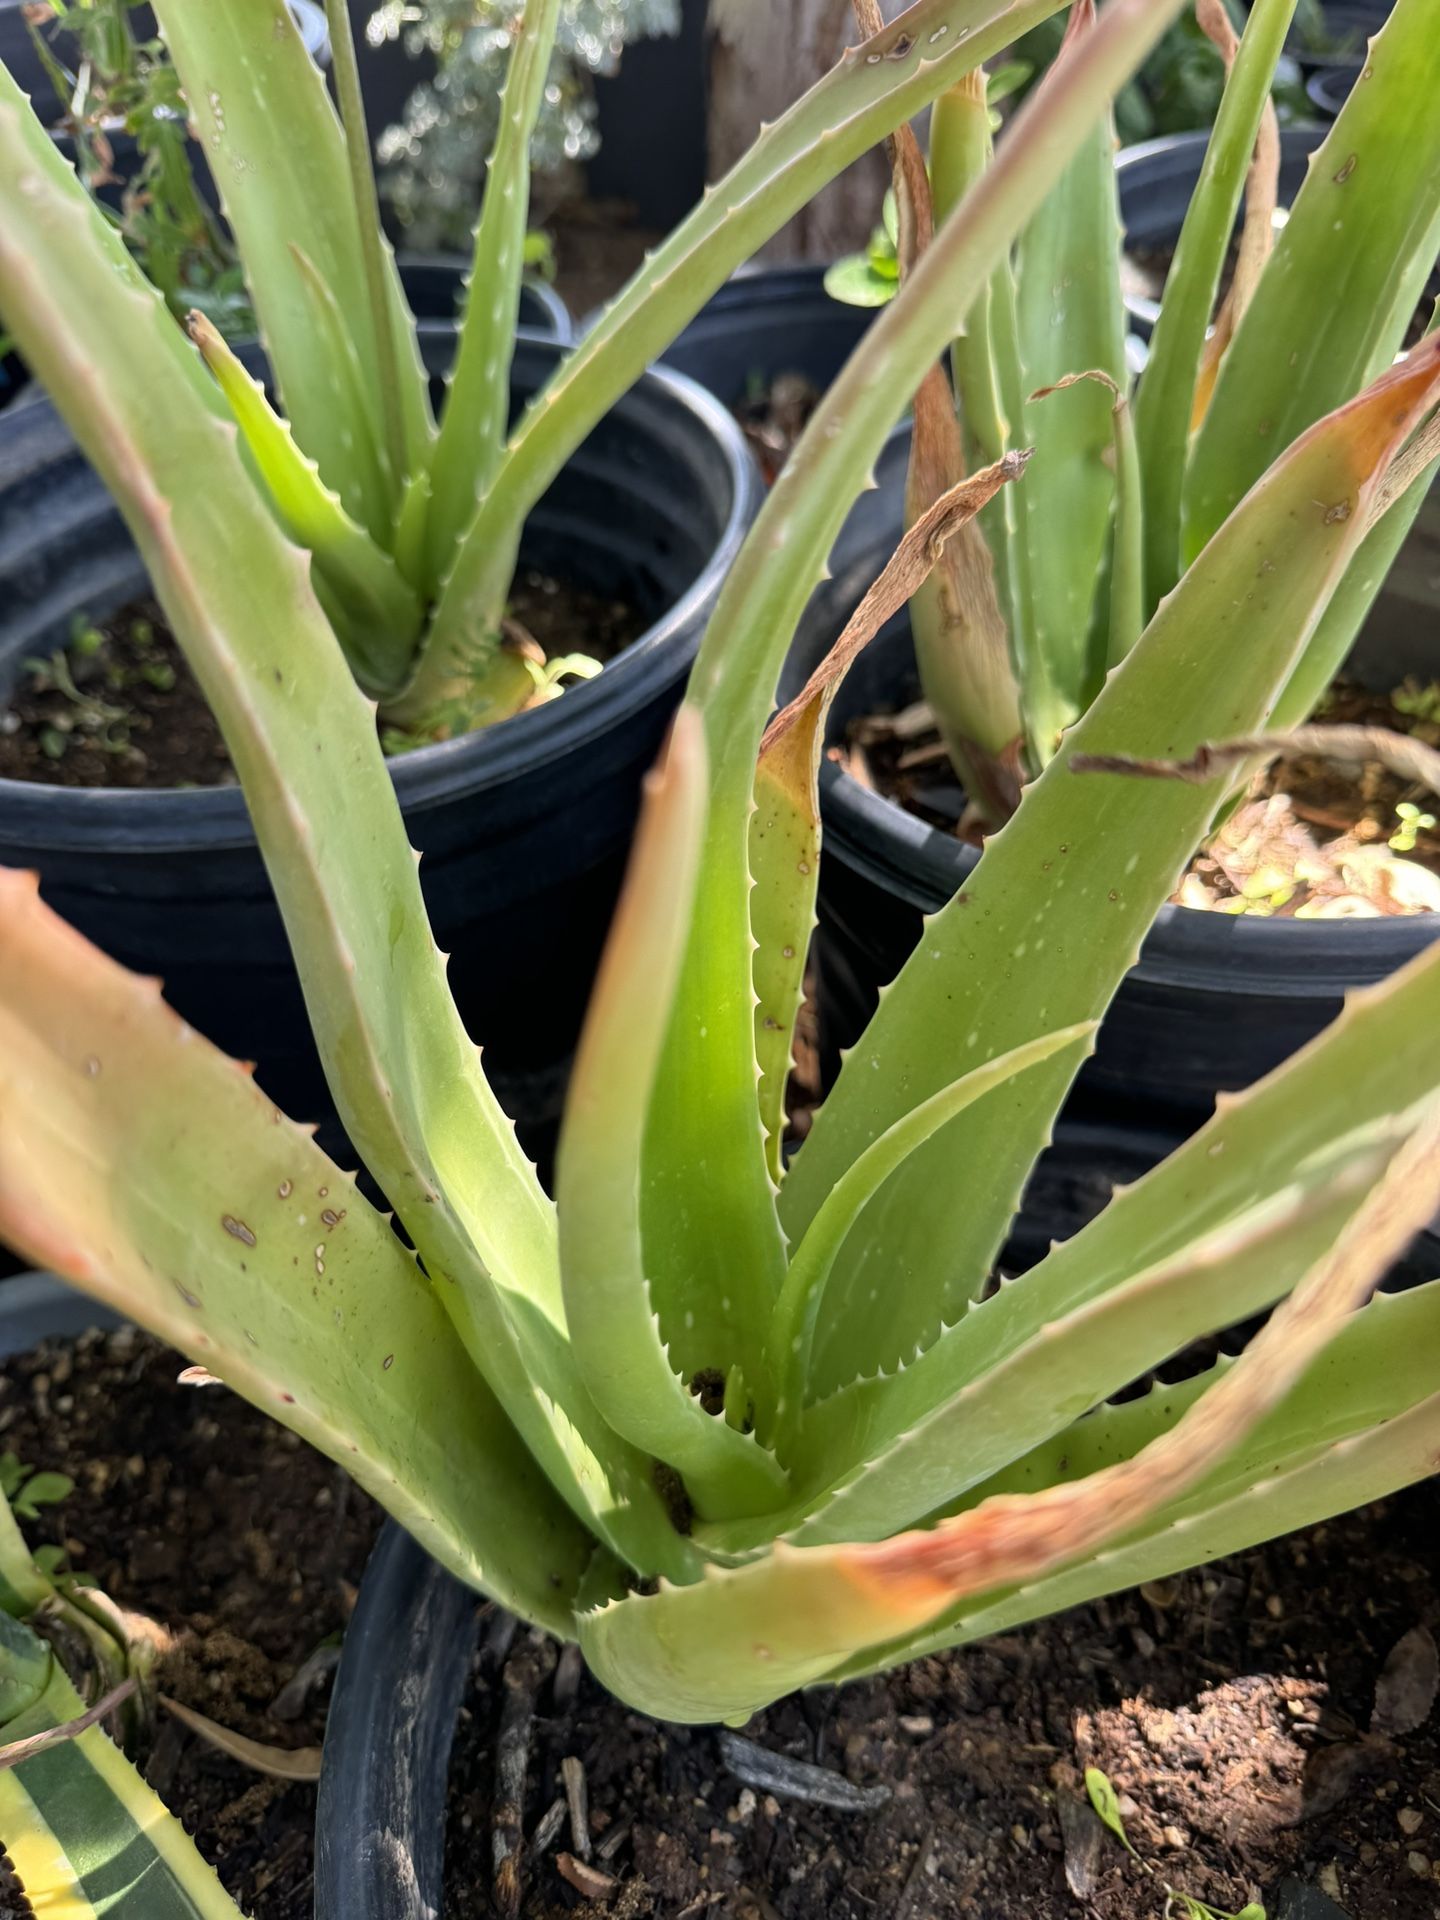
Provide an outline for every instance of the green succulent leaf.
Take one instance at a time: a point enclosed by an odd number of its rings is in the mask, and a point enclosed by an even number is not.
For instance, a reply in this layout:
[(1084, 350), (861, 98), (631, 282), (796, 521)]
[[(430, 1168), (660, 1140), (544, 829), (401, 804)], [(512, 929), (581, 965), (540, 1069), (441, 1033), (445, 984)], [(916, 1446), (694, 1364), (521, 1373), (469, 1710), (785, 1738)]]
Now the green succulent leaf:
[[(1046, 401), (1043, 421), (1028, 397), (1017, 424), (1020, 440), (1041, 450), (1027, 478), (1023, 510), (1036, 536), (1028, 543), (1029, 656), (1032, 672), (1028, 721), (1034, 751), (1043, 765), (1054, 750), (1060, 731), (1080, 713), (1096, 676), (1089, 657), (1090, 612), (1098, 573), (1109, 545), (1114, 496), (1112, 399), (1095, 383), (1080, 383)], [(1107, 376), (1116, 395), (1126, 392), (1125, 328), (1119, 276), (1120, 238), (1112, 118), (1106, 101), (1070, 164), (1020, 237), (1015, 266), (1017, 344), (1026, 394), (1057, 386), (1070, 375), (1094, 369)], [(1085, 0), (1071, 11), (1070, 27), (1053, 71), (1058, 75), (1095, 28), (1093, 7)]]
[(1174, 585), (1180, 571), (1181, 501), (1198, 369), (1260, 124), (1279, 56), (1295, 10), (1296, 0), (1256, 0), (1246, 21), (1234, 67), (1229, 75), (1171, 264), (1136, 404), (1136, 432), (1145, 487), (1145, 585), (1147, 616)]
[(664, 1014), (674, 998), (705, 824), (706, 776), (703, 729), (692, 709), (681, 706), (662, 768), (652, 777), (627, 881), (600, 971), (575, 1067), (558, 1162), (562, 1268), (568, 1317), (579, 1365), (597, 1405), (618, 1433), (678, 1471), (699, 1514), (716, 1517), (771, 1508), (784, 1496), (785, 1474), (748, 1433), (706, 1413), (689, 1385), (673, 1370), (654, 1315), (640, 1215), (640, 1181), (646, 1126), (664, 1034)]
[(511, 49), (477, 230), (465, 316), (448, 399), (431, 461), (427, 583), (435, 587), (447, 575), (458, 539), (470, 523), (500, 459), (509, 418), (511, 357), (526, 259), (530, 185), (530, 141), (546, 90), (562, 0), (528, 0), (510, 28)]
[(813, 1332), (827, 1280), (848, 1232), (871, 1197), (906, 1159), (952, 1120), (1020, 1073), (1093, 1036), (1094, 1026), (1078, 1026), (1056, 1032), (974, 1070), (919, 1105), (897, 1121), (851, 1165), (826, 1200), (791, 1257), (784, 1287), (773, 1314), (770, 1337), (773, 1370), (787, 1383), (778, 1412), (789, 1415), (787, 1430), (792, 1433), (799, 1422)]
[(432, 1282), (347, 1176), (269, 1102), (248, 1073), (197, 1037), (163, 1004), (158, 986), (115, 967), (48, 911), (28, 877), (0, 870), (0, 1053), (0, 1228), (7, 1239), (158, 1334), (342, 1464), (460, 1576), (564, 1630), (566, 1592), (574, 1592), (593, 1545), (559, 1501), (471, 1364), (441, 1299), (451, 1282)]
[[(298, 441), (352, 515), (382, 544), (393, 526), (404, 476), (389, 472), (382, 402), (384, 384), (371, 328), (354, 322), (371, 311), (361, 218), (352, 192), (344, 134), (285, 0), (160, 0), (156, 13), (243, 259), (280, 393)], [(427, 393), (409, 316), (391, 260), (387, 260), (394, 365), (403, 383), (399, 397), (410, 469), (418, 472), (428, 456), (431, 431)], [(350, 324), (350, 334), (362, 376), (359, 396), (329, 347), (314, 284), (318, 278)], [(362, 437), (383, 463), (385, 494), (377, 498), (366, 483), (373, 468), (356, 451)]]
[[(735, 1357), (759, 1402), (762, 1428), (774, 1390), (759, 1346), (784, 1275), (784, 1254), (755, 1096), (754, 988), (750, 960), (750, 817), (759, 744), (786, 647), (842, 522), (910, 389), (915, 368), (940, 355), (957, 311), (966, 307), (1094, 123), (1095, 102), (1129, 70), (1168, 18), (1168, 3), (1120, 0), (1047, 95), (1023, 111), (1045, 114), (1046, 141), (1011, 139), (980, 186), (949, 221), (814, 416), (726, 583), (705, 638), (687, 697), (704, 717), (711, 773), (707, 837), (686, 957), (647, 1140), (643, 1227), (664, 1334), (688, 1372), (713, 1364), (717, 1352)], [(985, 1061), (961, 1059), (950, 1080)], [(904, 1110), (896, 1099), (885, 1124)]]
[(0, 78), (0, 188), (16, 209), (0, 234), (0, 308), (123, 510), (165, 611), (227, 740), (288, 931), (315, 1033), (348, 1134), (404, 1220), (480, 1370), (580, 1519), (627, 1536), (635, 1555), (683, 1565), (688, 1558), (640, 1461), (604, 1425), (579, 1380), (565, 1330), (553, 1210), (488, 1084), (449, 994), (369, 702), (360, 693), (309, 582), (309, 559), (288, 542), (248, 477), (214, 383), (3, 74)]
[[(989, 1487), (981, 1499), (924, 1530), (899, 1533), (880, 1543), (796, 1549), (781, 1542), (763, 1556), (686, 1586), (615, 1602), (581, 1619), (581, 1642), (596, 1673), (623, 1698), (662, 1701), (670, 1718), (735, 1718), (824, 1673), (825, 1651), (901, 1639), (907, 1620), (913, 1636), (957, 1606), (1016, 1589), (1025, 1597), (1067, 1565), (1094, 1581), (1109, 1552), (1149, 1528), (1164, 1525), (1200, 1486), (1226, 1473), (1257, 1432), (1269, 1428), (1269, 1472), (1282, 1475), (1290, 1452), (1274, 1433), (1315, 1362), (1344, 1342), (1375, 1283), (1429, 1216), (1440, 1188), (1440, 1104), (1433, 1095), (1412, 1118), (1413, 1130), (1334, 1244), (1326, 1248), (1241, 1358), (1177, 1411), (1167, 1400), (1160, 1424), (1135, 1451), (1080, 1475), (1069, 1473), (1022, 1494)], [(1418, 1407), (1417, 1433), (1400, 1419), (1362, 1433), (1363, 1473), (1395, 1486), (1430, 1469), (1423, 1448), (1434, 1446), (1437, 1402), (1429, 1396)], [(1350, 1505), (1356, 1482), (1354, 1460), (1332, 1472), (1329, 1496)], [(1375, 1385), (1362, 1374), (1329, 1418), (1350, 1416)], [(1301, 1443), (1310, 1463), (1322, 1449), (1312, 1428)]]
[(289, 538), (315, 555), (315, 581), (357, 679), (374, 695), (395, 690), (408, 676), (410, 657), (422, 627), (422, 606), (390, 555), (350, 518), (337, 495), (322, 482), (317, 466), (299, 451), (288, 423), (272, 410), (260, 383), (252, 378), (215, 328), (199, 314), (190, 315), (189, 332), (235, 416), (254, 473)]
[[(1432, 1283), (1399, 1296), (1382, 1295), (1357, 1314), (1276, 1412), (1261, 1423), (1220, 1467), (1121, 1542), (1053, 1576), (950, 1611), (934, 1627), (837, 1667), (828, 1677), (833, 1683), (991, 1635), (1147, 1581), (1160, 1580), (1387, 1495), (1433, 1471), (1425, 1451), (1440, 1442), (1440, 1397), (1425, 1366), (1440, 1325), (1440, 1285)], [(995, 1494), (1033, 1491), (1132, 1457), (1172, 1425), (1235, 1366), (1233, 1359), (1223, 1359), (1209, 1371), (1178, 1384), (1157, 1384), (1148, 1395), (1088, 1415), (966, 1497), (972, 1505)]]

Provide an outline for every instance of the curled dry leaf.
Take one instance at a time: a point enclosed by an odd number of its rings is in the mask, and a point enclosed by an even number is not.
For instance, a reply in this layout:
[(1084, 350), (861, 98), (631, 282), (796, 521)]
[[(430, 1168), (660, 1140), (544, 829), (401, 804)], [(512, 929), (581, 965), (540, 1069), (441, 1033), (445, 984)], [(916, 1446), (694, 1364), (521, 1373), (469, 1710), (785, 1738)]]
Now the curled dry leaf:
[(954, 486), (911, 526), (878, 580), (871, 587), (837, 641), (794, 700), (771, 720), (762, 743), (762, 756), (817, 702), (827, 702), (861, 651), (893, 615), (905, 605), (930, 574), (948, 543), (1006, 483), (1021, 476), (1034, 449), (1008, 451), (999, 461)]
[(162, 1694), (159, 1698), (163, 1706), (186, 1727), (210, 1745), (255, 1771), (272, 1778), (293, 1782), (316, 1782), (320, 1777), (321, 1749), (317, 1747), (286, 1749), (258, 1742), (225, 1728), (198, 1711)]
[(1380, 764), (1440, 795), (1440, 752), (1412, 735), (1397, 733), (1382, 727), (1309, 725), (1282, 733), (1262, 734), (1202, 745), (1187, 759), (1149, 759), (1118, 755), (1076, 754), (1069, 763), (1072, 773), (1101, 773), (1144, 778), (1170, 778), (1203, 785), (1234, 765), (1272, 760), (1291, 753), (1308, 753), (1353, 765)]
[(121, 1706), (135, 1692), (137, 1683), (133, 1677), (113, 1689), (84, 1713), (68, 1722), (0, 1747), (0, 1771), (7, 1770), (28, 1761), (53, 1748), (76, 1738), (96, 1725)]

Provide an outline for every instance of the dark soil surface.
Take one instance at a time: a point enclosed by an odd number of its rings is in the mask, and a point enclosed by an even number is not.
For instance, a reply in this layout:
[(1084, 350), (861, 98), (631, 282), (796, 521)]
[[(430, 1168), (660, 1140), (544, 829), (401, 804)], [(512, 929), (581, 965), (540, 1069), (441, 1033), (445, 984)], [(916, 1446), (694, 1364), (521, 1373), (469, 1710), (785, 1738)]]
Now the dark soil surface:
[[(1196, 856), (1176, 898), (1186, 905), (1229, 912), (1260, 912), (1273, 917), (1338, 917), (1401, 914), (1432, 910), (1440, 900), (1440, 805), (1434, 797), (1376, 762), (1357, 768), (1308, 755), (1278, 760), (1255, 779), (1245, 800), (1208, 847)], [(865, 716), (853, 724), (846, 746), (836, 751), (851, 775), (941, 831), (975, 840), (964, 797), (927, 707), (918, 704), (895, 714)], [(1440, 745), (1440, 689), (1407, 685), (1386, 694), (1340, 679), (1316, 719), (1326, 723), (1378, 727)], [(1402, 807), (1412, 809), (1413, 844), (1401, 851), (1389, 845), (1403, 825)]]
[[(125, 1331), (54, 1344), (0, 1364), (0, 1446), (31, 1467), (62, 1472), (76, 1483), (68, 1498), (25, 1525), (31, 1543), (53, 1542), (119, 1604), (157, 1620), (175, 1639), (158, 1672), (159, 1689), (224, 1726), (272, 1747), (310, 1748), (322, 1741), (333, 1658), (379, 1523), (379, 1513), (336, 1467), (223, 1388), (177, 1385), (183, 1359), (142, 1335)], [(264, 1778), (199, 1741), (162, 1710), (137, 1752), (147, 1774), (253, 1920), (311, 1920), (314, 1787)], [(281, 1694), (308, 1662), (314, 1682)]]
[[(7, 708), (0, 708), (0, 777), (74, 788), (177, 788), (234, 785), (235, 775), (221, 732), (156, 602), (147, 599), (121, 609), (103, 628), (85, 628), (57, 657), (28, 663)], [(581, 653), (604, 663), (637, 638), (649, 622), (631, 603), (566, 585), (535, 569), (521, 569), (512, 591), (507, 625), (513, 636), (533, 639), (547, 658)]]
[(219, 730), (157, 604), (148, 599), (122, 609), (104, 628), (86, 629), (56, 658), (30, 662), (0, 720), (0, 777), (76, 788), (198, 787), (234, 784), (235, 776)]
[[(1327, 1892), (1353, 1920), (1433, 1920), (1440, 1911), (1440, 1714), (1407, 1732), (1367, 1739), (1382, 1669), (1400, 1677), (1412, 1711), (1389, 1716), (1396, 1728), (1431, 1707), (1428, 1629), (1440, 1628), (1440, 1487), (1433, 1482), (1368, 1510), (1169, 1583), (1126, 1594), (979, 1647), (925, 1660), (881, 1680), (788, 1700), (751, 1723), (746, 1739), (890, 1794), (878, 1811), (838, 1812), (746, 1785), (724, 1764), (715, 1732), (656, 1725), (617, 1706), (584, 1676), (572, 1711), (555, 1714), (554, 1693), (575, 1681), (572, 1656), (541, 1662), (527, 1794), (524, 1915), (643, 1920), (709, 1914), (756, 1920), (1157, 1920), (1186, 1911), (1170, 1888), (1230, 1913), (1259, 1898), (1276, 1920), (1276, 1887), (1291, 1875)], [(446, 1920), (488, 1920), (494, 1735), (502, 1686), (493, 1630), (456, 1740), (449, 1832)], [(1083, 1797), (1084, 1768), (1099, 1767), (1113, 1783), (1138, 1863), (1102, 1830)], [(560, 1764), (583, 1764), (591, 1859), (578, 1860)], [(537, 1662), (523, 1635), (508, 1660)]]

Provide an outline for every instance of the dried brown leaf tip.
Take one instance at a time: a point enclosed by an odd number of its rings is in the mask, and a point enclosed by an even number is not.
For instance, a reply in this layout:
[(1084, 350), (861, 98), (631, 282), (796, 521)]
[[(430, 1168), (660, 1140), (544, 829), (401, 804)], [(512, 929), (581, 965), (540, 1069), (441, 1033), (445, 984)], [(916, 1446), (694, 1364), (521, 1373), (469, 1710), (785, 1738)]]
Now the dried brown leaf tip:
[(762, 743), (762, 755), (772, 750), (777, 742), (815, 701), (828, 701), (858, 655), (887, 622), (909, 601), (942, 557), (946, 545), (1007, 483), (1021, 477), (1034, 449), (1017, 449), (1006, 453), (1001, 460), (958, 483), (936, 501), (907, 532), (878, 580), (874, 583), (831, 650), (812, 675), (802, 692), (771, 721)]

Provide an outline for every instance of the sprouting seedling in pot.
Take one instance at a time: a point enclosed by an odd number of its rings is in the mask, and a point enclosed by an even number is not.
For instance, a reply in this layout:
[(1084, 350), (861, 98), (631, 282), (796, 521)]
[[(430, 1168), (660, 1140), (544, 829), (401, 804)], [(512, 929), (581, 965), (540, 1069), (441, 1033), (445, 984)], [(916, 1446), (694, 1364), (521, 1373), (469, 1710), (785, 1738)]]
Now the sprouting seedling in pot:
[(74, 1490), (74, 1482), (68, 1475), (55, 1471), (35, 1470), (23, 1464), (12, 1451), (0, 1454), (0, 1492), (20, 1518), (30, 1520), (38, 1519), (41, 1507), (58, 1505), (67, 1499)]
[[(1101, 1768), (1090, 1766), (1085, 1769), (1084, 1780), (1088, 1799), (1097, 1816), (1147, 1875), (1154, 1875), (1155, 1868), (1140, 1855), (1129, 1838), (1122, 1815), (1119, 1796), (1108, 1775)], [(1176, 1913), (1184, 1920), (1267, 1920), (1263, 1904), (1254, 1901), (1235, 1913), (1228, 1913), (1212, 1907), (1183, 1891), (1164, 1883), (1165, 1903), (1163, 1920), (1170, 1920)]]
[(1119, 1797), (1108, 1775), (1100, 1768), (1090, 1766), (1085, 1769), (1084, 1780), (1087, 1796), (1096, 1814), (1109, 1831), (1119, 1840), (1129, 1854), (1139, 1862), (1140, 1857), (1128, 1836), (1120, 1809)]

